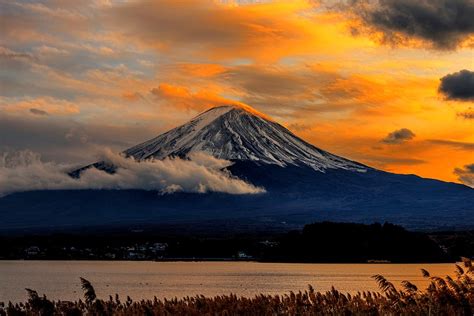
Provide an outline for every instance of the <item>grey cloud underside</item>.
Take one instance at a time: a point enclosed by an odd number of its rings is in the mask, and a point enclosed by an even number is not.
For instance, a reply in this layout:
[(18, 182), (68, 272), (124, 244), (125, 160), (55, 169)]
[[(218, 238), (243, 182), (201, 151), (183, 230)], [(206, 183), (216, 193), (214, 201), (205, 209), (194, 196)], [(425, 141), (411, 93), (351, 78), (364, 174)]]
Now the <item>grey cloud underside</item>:
[(441, 49), (454, 49), (463, 41), (474, 33), (474, 2), (471, 0), (422, 0), (418, 1), (406, 0), (355, 0), (351, 2), (351, 6), (356, 15), (360, 17), (366, 25), (384, 33), (386, 42), (397, 43), (405, 37), (421, 39), (431, 43), (434, 48)]
[(139, 160), (152, 158), (157, 159), (173, 156), (184, 157), (194, 152), (205, 152), (219, 159), (249, 161), (266, 164), (273, 164), (281, 166), (294, 165), (303, 165), (322, 172), (327, 169), (344, 169), (365, 172), (368, 167), (329, 153), (303, 141), (281, 125), (236, 107), (227, 106), (214, 108), (203, 113), (187, 123), (146, 142), (126, 150), (125, 154)]

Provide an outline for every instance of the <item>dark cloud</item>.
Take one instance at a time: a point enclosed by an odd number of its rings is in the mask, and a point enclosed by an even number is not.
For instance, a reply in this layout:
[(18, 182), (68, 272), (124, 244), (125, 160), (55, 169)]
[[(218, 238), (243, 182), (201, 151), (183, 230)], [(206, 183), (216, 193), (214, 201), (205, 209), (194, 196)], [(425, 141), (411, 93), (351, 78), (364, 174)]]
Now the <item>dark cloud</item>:
[(454, 147), (458, 149), (465, 150), (474, 150), (474, 143), (463, 142), (447, 140), (432, 139), (427, 141), (429, 142), (429, 143), (437, 145), (441, 145)]
[[(411, 38), (420, 39), (429, 43), (433, 48), (440, 49), (454, 49), (459, 46), (462, 42), (474, 34), (474, 2), (469, 0), (352, 0), (350, 4), (354, 13), (363, 21), (364, 26), (368, 27), (371, 31), (383, 33), (383, 40), (388, 43), (395, 44), (400, 44)], [(363, 30), (354, 29), (355, 34)]]
[(30, 108), (29, 111), (33, 114), (37, 115), (44, 116), (48, 115), (48, 111), (47, 113), (46, 111), (34, 108)]
[(474, 187), (474, 163), (472, 164), (468, 164), (461, 168), (455, 168), (453, 172), (458, 176), (458, 180), (463, 183), (469, 186)]
[(413, 139), (415, 135), (412, 131), (406, 128), (402, 128), (402, 129), (397, 130), (390, 133), (384, 138), (381, 141), (387, 144), (400, 144), (406, 141)]
[(441, 81), (439, 88), (439, 92), (445, 95), (447, 99), (453, 100), (468, 101), (474, 101), (474, 72), (465, 69), (458, 72), (446, 75), (440, 79)]

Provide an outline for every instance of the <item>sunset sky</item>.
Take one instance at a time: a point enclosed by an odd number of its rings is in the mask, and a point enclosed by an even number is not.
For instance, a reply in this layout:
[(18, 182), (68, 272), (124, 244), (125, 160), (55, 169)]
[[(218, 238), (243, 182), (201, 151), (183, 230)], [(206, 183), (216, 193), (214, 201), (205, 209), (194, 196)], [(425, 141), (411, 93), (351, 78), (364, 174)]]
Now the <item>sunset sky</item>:
[(210, 107), (243, 102), (266, 114), (312, 144), (331, 152), (387, 171), (405, 173), (474, 185), (474, 0), (286, 1), (137, 0), (53, 1), (18, 1), (0, 0), (0, 152), (28, 149), (41, 154), (44, 160), (79, 164), (93, 162), (97, 150), (105, 147), (120, 151), (175, 127)]

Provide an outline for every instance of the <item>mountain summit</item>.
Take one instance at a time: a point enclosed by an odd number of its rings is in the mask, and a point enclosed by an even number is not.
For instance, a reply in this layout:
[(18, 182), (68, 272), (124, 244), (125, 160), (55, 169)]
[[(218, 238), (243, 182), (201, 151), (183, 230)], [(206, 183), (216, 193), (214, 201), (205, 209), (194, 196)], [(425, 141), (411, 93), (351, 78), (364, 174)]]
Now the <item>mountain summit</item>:
[(167, 157), (185, 157), (194, 152), (205, 152), (217, 158), (234, 161), (250, 161), (262, 164), (272, 164), (284, 167), (289, 165), (300, 166), (307, 166), (318, 171), (324, 171), (328, 169), (341, 169), (365, 172), (368, 167), (337, 156), (320, 149), (304, 141), (279, 124), (270, 120), (266, 117), (248, 108), (232, 106), (222, 106), (209, 109), (182, 126), (177, 127), (157, 137), (124, 151), (125, 156), (133, 157), (137, 160), (153, 159), (163, 159)]

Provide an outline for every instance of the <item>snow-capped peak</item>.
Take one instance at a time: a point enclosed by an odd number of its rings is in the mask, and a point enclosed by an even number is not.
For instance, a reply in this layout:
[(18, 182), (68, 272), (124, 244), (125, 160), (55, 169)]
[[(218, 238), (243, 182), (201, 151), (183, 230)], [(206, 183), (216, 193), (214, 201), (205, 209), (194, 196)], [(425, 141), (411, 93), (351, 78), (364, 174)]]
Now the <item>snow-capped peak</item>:
[(134, 157), (137, 161), (151, 158), (160, 159), (176, 156), (185, 157), (194, 152), (205, 152), (217, 158), (235, 161), (251, 161), (264, 164), (275, 164), (280, 166), (295, 165), (305, 165), (319, 171), (330, 168), (351, 170), (365, 172), (368, 167), (329, 153), (318, 148), (304, 141), (279, 124), (273, 121), (263, 114), (247, 106), (224, 106), (212, 108), (200, 114), (187, 123), (162, 134), (155, 138), (124, 151), (125, 155)]

